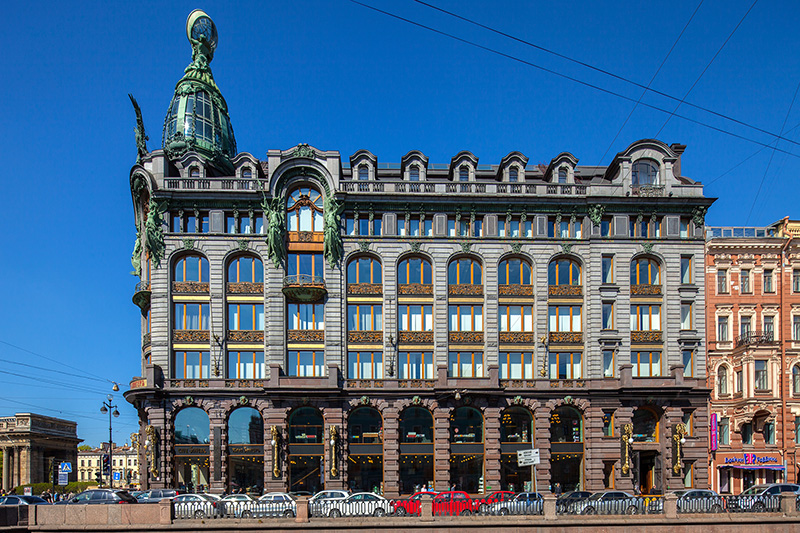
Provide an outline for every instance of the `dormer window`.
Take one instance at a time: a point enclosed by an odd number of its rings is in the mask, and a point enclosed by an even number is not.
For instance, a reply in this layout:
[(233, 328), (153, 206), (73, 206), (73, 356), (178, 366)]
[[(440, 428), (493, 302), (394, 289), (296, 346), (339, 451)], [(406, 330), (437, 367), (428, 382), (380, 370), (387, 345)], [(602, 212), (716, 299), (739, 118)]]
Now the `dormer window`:
[(369, 179), (369, 171), (367, 166), (365, 165), (361, 165), (358, 169), (358, 180), (363, 181), (365, 181)]
[(636, 186), (645, 185), (658, 185), (658, 167), (650, 161), (636, 161), (632, 167), (632, 185)]
[(461, 166), (459, 170), (459, 180), (460, 182), (464, 182), (469, 181), (469, 171), (468, 167), (464, 166)]
[(567, 169), (563, 167), (558, 170), (558, 183), (561, 184), (566, 184), (567, 182)]
[(420, 176), (419, 167), (415, 165), (410, 168), (409, 175), (409, 180), (412, 181), (420, 181)]
[(189, 169), (189, 176), (192, 178), (199, 178), (200, 176), (200, 171), (198, 167), (194, 166)]
[(252, 171), (249, 167), (245, 167), (242, 171), (241, 175), (242, 179), (252, 179)]
[(517, 182), (518, 180), (518, 171), (516, 168), (512, 168), (510, 169), (509, 170), (509, 182)]

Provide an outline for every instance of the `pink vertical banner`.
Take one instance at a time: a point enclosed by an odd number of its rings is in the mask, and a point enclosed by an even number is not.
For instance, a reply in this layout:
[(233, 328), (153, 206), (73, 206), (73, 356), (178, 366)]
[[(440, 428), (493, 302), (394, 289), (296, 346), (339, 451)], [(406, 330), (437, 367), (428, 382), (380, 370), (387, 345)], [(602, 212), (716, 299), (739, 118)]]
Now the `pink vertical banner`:
[(710, 451), (716, 451), (718, 447), (718, 427), (717, 414), (712, 412), (710, 419)]

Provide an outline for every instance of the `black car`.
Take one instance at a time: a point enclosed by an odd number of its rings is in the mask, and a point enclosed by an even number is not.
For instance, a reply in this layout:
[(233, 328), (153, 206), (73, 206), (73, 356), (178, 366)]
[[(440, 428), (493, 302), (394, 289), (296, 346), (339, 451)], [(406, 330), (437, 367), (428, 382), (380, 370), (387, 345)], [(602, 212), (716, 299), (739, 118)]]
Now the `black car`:
[(21, 495), (7, 495), (9, 496), (0, 497), (0, 505), (31, 505), (48, 504), (49, 502), (42, 498), (37, 496)]
[(592, 492), (586, 491), (569, 491), (558, 497), (556, 502), (557, 512), (562, 513), (569, 512), (569, 507), (574, 504), (588, 498), (592, 495)]
[(83, 492), (68, 500), (63, 500), (55, 504), (124, 504), (137, 503), (137, 500), (125, 490), (119, 489), (92, 489)]

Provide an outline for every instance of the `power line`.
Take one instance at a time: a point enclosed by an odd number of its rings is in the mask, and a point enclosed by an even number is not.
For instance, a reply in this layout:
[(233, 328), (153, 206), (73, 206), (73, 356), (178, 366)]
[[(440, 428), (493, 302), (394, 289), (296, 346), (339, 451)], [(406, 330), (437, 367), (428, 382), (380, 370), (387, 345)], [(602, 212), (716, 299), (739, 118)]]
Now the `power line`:
[(678, 109), (701, 79), (730, 40), (758, 2), (758, 0), (754, 0), (753, 4), (750, 7), (722, 44), (706, 66), (672, 112), (658, 131), (654, 138), (657, 138), (658, 136), (671, 119), (674, 114)]
[(63, 381), (59, 381), (40, 377), (35, 377), (23, 374), (12, 372), (5, 370), (0, 370), (0, 374), (4, 374), (26, 379), (34, 380), (38, 383), (44, 383), (55, 386), (72, 390), (72, 389), (76, 390), (94, 392), (98, 394), (106, 394), (106, 392), (88, 389), (80, 386), (72, 386), (66, 385)]
[[(412, 0), (420, 4), (491, 32), (567, 61), (632, 85), (652, 93), (693, 108), (713, 115), (778, 139), (786, 141), (799, 146), (800, 143), (780, 136), (769, 131), (716, 111), (688, 102), (666, 93), (642, 84), (618, 74), (557, 52), (489, 26), (421, 0)], [(404, 19), (400, 17), (354, 0), (352, 2), (410, 23), (429, 29), (426, 27)], [(653, 108), (662, 111), (663, 109)]]
[(658, 75), (683, 35), (691, 22), (705, 1), (701, 0), (700, 1), (696, 8), (675, 40), (673, 44), (656, 71), (653, 75), (637, 101), (622, 124), (609, 145), (603, 154), (599, 161), (603, 161), (608, 153), (611, 149), (643, 98)]
[[(71, 369), (75, 369), (73, 366), (66, 364), (59, 360), (38, 353), (0, 339), (0, 343), (16, 349), (30, 354)], [(85, 371), (86, 379), (91, 379), (102, 382), (115, 383), (111, 380)]]
[(88, 380), (99, 381), (104, 383), (108, 380), (89, 377), (84, 375), (78, 374), (57, 370), (50, 369), (16, 361), (5, 359), (0, 358), (0, 362), (15, 365), (26, 367), (41, 371), (54, 373), (66, 376), (75, 377)]
[[(349, 0), (353, 3), (388, 16), (477, 48), (526, 65), (570, 81), (634, 103), (635, 99), (556, 71), (492, 48), (474, 42), (383, 10), (356, 0)], [(674, 116), (723, 134), (762, 146), (772, 148), (777, 151), (798, 158), (800, 155), (772, 146), (768, 144), (688, 117), (674, 112)], [(670, 114), (669, 110), (647, 103), (641, 102), (640, 105), (665, 113)], [(794, 141), (787, 140), (794, 144), (800, 144)], [(770, 133), (774, 137), (779, 137)]]

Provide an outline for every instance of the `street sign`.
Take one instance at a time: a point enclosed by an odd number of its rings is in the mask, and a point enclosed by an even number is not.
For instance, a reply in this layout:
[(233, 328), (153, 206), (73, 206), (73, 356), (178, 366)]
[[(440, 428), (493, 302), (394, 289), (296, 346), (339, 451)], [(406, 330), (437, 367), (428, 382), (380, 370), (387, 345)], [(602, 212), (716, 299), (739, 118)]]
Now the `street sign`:
[(58, 474), (58, 485), (61, 486), (66, 486), (68, 483), (68, 472), (60, 471)]
[(530, 449), (518, 450), (517, 453), (518, 466), (528, 466), (540, 464), (540, 452), (538, 448), (534, 448)]
[(113, 472), (113, 480), (116, 481), (120, 481), (121, 479), (121, 472)]
[(61, 462), (59, 466), (59, 472), (67, 473), (71, 473), (72, 471), (72, 467), (70, 462)]

